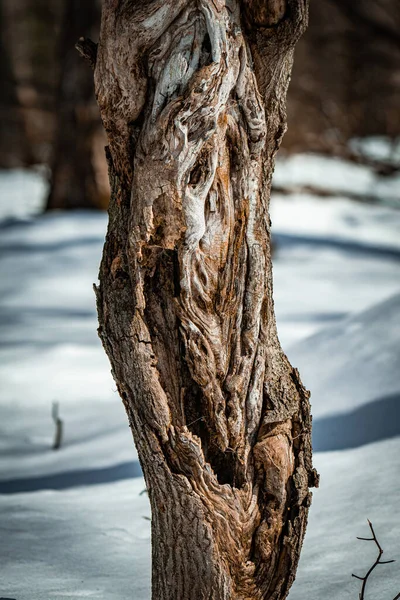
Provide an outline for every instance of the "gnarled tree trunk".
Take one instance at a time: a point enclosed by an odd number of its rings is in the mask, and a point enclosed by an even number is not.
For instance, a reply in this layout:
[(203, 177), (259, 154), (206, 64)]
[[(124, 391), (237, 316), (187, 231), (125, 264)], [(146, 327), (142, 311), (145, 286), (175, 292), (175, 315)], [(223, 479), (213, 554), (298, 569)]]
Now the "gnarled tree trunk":
[(96, 93), (109, 140), (108, 156), (112, 191), (109, 226), (97, 293), (101, 336), (129, 418), (149, 492), (152, 509), (153, 598), (159, 600), (284, 599), (294, 579), (310, 503), (309, 487), (317, 483), (311, 460), (309, 395), (279, 346), (273, 308), (268, 204), (274, 157), (285, 129), (285, 100), (292, 62), (293, 48), (307, 21), (307, 0), (105, 0), (95, 74)]

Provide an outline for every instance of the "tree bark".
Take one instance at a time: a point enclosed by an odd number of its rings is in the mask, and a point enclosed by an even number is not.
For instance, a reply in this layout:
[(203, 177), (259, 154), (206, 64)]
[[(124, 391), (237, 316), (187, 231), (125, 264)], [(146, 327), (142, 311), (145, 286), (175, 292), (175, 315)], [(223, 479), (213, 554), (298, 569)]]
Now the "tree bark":
[(150, 0), (142, 1), (106, 0), (103, 6), (102, 23), (95, 73), (96, 94), (109, 141), (108, 158), (112, 192), (108, 228), (97, 292), (100, 336), (111, 362), (113, 374), (126, 409), (146, 481), (152, 509), (152, 595), (156, 600), (249, 600), (285, 598), (295, 577), (311, 497), (309, 487), (317, 484), (317, 475), (312, 466), (309, 394), (280, 348), (274, 318), (268, 206), (274, 157), (285, 130), (285, 102), (295, 44), (307, 22), (307, 2), (302, 0)]

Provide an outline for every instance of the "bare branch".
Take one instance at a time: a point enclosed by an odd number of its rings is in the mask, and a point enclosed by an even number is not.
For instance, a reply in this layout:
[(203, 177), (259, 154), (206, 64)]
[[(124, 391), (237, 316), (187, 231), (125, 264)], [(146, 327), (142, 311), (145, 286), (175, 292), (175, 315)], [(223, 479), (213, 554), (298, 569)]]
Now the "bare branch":
[[(383, 554), (383, 550), (376, 536), (372, 523), (368, 520), (367, 520), (373, 537), (371, 538), (357, 537), (357, 539), (365, 541), (373, 541), (376, 545), (378, 549), (378, 555), (374, 563), (368, 571), (364, 577), (353, 574), (351, 576), (363, 582), (362, 585), (359, 597), (359, 600), (365, 600), (365, 593), (367, 582), (374, 569), (379, 565), (387, 564), (395, 562), (395, 560), (382, 561), (381, 558)], [(400, 597), (400, 593), (393, 599), (394, 600), (398, 600)]]

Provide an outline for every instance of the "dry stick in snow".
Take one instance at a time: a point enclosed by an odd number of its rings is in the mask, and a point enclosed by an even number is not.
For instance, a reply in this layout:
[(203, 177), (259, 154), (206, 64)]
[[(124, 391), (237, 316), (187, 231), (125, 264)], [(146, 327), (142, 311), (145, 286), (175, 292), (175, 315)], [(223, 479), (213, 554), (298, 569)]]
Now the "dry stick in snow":
[[(383, 550), (378, 541), (372, 524), (368, 519), (368, 523), (372, 533), (372, 538), (357, 537), (357, 539), (365, 541), (373, 541), (376, 545), (378, 549), (378, 555), (374, 563), (363, 578), (357, 575), (353, 574), (351, 576), (362, 581), (362, 586), (359, 597), (359, 600), (364, 600), (365, 596), (365, 592), (368, 579), (376, 567), (379, 565), (387, 564), (395, 562), (395, 560), (381, 561), (381, 557), (383, 554)], [(400, 593), (393, 599), (398, 600), (400, 597)]]
[(53, 402), (52, 407), (52, 417), (56, 428), (54, 441), (53, 446), (53, 450), (58, 450), (61, 446), (62, 442), (63, 430), (63, 422), (59, 416), (59, 402)]

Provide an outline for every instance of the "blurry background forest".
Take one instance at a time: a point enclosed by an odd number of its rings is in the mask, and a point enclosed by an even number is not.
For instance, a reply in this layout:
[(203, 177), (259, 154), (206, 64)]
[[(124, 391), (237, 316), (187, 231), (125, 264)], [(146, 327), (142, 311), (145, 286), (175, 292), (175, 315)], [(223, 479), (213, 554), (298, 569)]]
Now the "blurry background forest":
[[(80, 1), (76, 0), (2, 0), (0, 16), (1, 85), (0, 96), (1, 131), (0, 136), (0, 168), (28, 167), (34, 165), (46, 165), (52, 174), (47, 208), (106, 207), (108, 186), (103, 148), (105, 140), (94, 97), (92, 73), (73, 47), (80, 35), (97, 40), (100, 24), (101, 2), (97, 0)], [(395, 0), (361, 0), (355, 3), (344, 0), (319, 0), (311, 5), (309, 29), (298, 45), (288, 101), (288, 131), (283, 142), (283, 151), (294, 152), (312, 151), (360, 159), (357, 149), (348, 142), (355, 138), (382, 136), (394, 141), (400, 133), (399, 93), (400, 89), (400, 4)]]
[[(147, 600), (150, 596), (150, 540), (149, 507), (123, 407), (110, 374), (109, 365), (96, 334), (97, 321), (92, 283), (96, 280), (106, 228), (109, 191), (104, 148), (106, 142), (93, 92), (93, 72), (73, 46), (81, 35), (98, 41), (101, 0), (0, 0), (0, 566), (0, 596), (22, 600), (88, 597), (111, 600)], [(400, 429), (400, 3), (396, 0), (311, 0), (309, 29), (297, 46), (288, 100), (288, 129), (278, 155), (271, 202), (274, 249), (274, 295), (279, 334), (283, 348), (313, 394), (315, 464), (322, 475), (321, 488), (316, 491), (299, 572), (289, 600), (358, 599), (359, 584), (350, 573), (365, 574), (376, 551), (354, 537), (368, 534), (366, 517), (372, 520), (388, 559), (399, 558)], [(400, 573), (397, 563), (381, 568), (370, 587), (378, 598), (390, 600), (400, 591)], [(59, 450), (52, 449), (57, 432), (51, 416), (62, 420)]]

